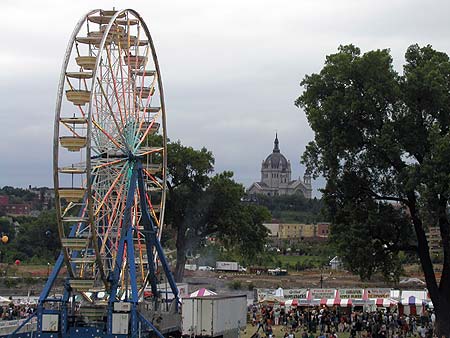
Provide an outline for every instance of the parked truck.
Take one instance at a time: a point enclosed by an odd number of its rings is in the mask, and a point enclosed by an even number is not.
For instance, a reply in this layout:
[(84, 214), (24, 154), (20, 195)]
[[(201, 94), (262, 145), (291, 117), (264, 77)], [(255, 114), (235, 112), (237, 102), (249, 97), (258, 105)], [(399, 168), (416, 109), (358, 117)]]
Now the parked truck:
[(189, 298), (184, 298), (182, 308), (182, 335), (192, 337), (217, 337), (222, 336), (225, 338), (235, 338), (239, 337), (239, 331), (245, 329), (247, 318), (247, 299), (246, 295), (216, 295), (212, 296)]
[(238, 262), (233, 262), (217, 261), (216, 264), (216, 271), (220, 271), (237, 272), (246, 272), (246, 268), (240, 266)]
[(269, 275), (278, 276), (282, 276), (287, 275), (287, 271), (286, 269), (282, 269), (278, 267), (279, 268), (272, 269), (268, 269), (268, 273)]
[(192, 271), (196, 271), (197, 269), (197, 265), (195, 264), (185, 264), (185, 270)]

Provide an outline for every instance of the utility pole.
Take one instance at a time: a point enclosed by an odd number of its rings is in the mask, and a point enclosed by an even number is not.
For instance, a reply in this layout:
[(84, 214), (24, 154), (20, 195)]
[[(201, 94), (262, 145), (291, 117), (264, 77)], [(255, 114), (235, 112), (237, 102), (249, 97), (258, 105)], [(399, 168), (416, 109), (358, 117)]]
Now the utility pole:
[(320, 282), (320, 287), (322, 290), (323, 286), (323, 269), (321, 269)]

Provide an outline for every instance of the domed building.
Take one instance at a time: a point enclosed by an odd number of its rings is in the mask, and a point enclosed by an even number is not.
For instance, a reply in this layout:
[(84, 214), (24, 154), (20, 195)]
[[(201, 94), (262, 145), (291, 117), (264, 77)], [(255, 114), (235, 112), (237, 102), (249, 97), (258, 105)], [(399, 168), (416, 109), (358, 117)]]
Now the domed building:
[(256, 194), (264, 194), (269, 196), (290, 195), (297, 193), (301, 193), (305, 198), (310, 199), (312, 195), (311, 176), (305, 173), (303, 181), (299, 178), (298, 180), (291, 180), (291, 165), (289, 160), (280, 152), (279, 145), (279, 141), (277, 135), (276, 135), (273, 152), (268, 155), (266, 159), (262, 161), (261, 172), (261, 180), (252, 184), (247, 191), (249, 195)]

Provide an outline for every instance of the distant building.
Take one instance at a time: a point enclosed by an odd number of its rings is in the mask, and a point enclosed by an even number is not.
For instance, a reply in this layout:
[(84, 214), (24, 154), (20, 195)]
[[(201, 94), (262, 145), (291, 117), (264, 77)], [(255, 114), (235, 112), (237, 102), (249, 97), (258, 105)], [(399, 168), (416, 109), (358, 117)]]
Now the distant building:
[(317, 230), (316, 235), (317, 237), (328, 238), (330, 229), (330, 223), (318, 223), (317, 226)]
[(269, 233), (268, 232), (269, 239), (272, 238), (278, 238), (279, 234), (280, 224), (276, 223), (265, 223), (264, 226), (268, 229)]
[(265, 223), (264, 225), (269, 231), (269, 239), (274, 245), (281, 246), (284, 242), (290, 245), (298, 242), (303, 241), (326, 240), (329, 235), (329, 223), (308, 224), (296, 223)]
[(31, 209), (31, 205), (28, 203), (10, 203), (9, 200), (9, 196), (5, 195), (1, 195), (0, 198), (0, 211), (7, 215), (14, 216), (23, 216), (30, 215)]
[(22, 203), (18, 204), (14, 204), (0, 205), (0, 210), (4, 212), (6, 215), (17, 216), (25, 216), (30, 215), (31, 209), (31, 205), (27, 203)]
[(55, 200), (55, 196), (54, 189), (46, 187), (39, 187), (41, 188), (29, 186), (28, 190), (36, 196), (32, 204), (33, 209), (40, 209), (38, 210), (47, 209), (52, 209), (54, 206)]
[(280, 224), (279, 237), (281, 239), (296, 239), (300, 240), (305, 238), (305, 235), (310, 238), (314, 237), (314, 227), (316, 227), (312, 224)]
[(6, 195), (0, 195), (0, 206), (8, 205), (9, 203), (9, 197)]
[(291, 165), (289, 160), (280, 152), (278, 139), (276, 134), (273, 152), (264, 160), (262, 161), (261, 170), (261, 178), (259, 182), (256, 182), (251, 185), (248, 190), (248, 194), (252, 195), (257, 194), (262, 194), (270, 196), (289, 195), (300, 193), (306, 198), (311, 199), (312, 194), (311, 177), (309, 174), (305, 174), (303, 181), (299, 179), (295, 180), (291, 180)]

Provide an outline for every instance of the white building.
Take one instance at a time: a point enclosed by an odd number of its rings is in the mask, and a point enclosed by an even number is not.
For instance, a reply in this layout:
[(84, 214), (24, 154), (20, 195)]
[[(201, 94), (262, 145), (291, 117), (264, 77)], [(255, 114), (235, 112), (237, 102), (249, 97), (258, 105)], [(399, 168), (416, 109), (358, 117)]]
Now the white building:
[(264, 194), (269, 196), (290, 195), (297, 193), (301, 193), (305, 198), (312, 199), (311, 175), (305, 173), (303, 181), (299, 178), (298, 180), (291, 180), (291, 165), (289, 160), (280, 152), (278, 139), (276, 134), (273, 152), (264, 160), (262, 161), (261, 172), (261, 180), (252, 184), (248, 190), (248, 194)]

